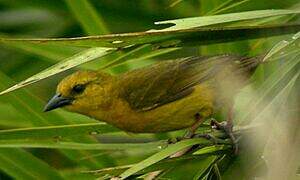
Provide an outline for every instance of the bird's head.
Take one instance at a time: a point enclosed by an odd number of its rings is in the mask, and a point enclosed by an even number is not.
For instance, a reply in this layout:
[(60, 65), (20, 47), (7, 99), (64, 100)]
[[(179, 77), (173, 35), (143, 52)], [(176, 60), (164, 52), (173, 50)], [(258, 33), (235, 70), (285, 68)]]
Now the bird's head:
[(95, 109), (102, 104), (105, 103), (105, 97), (110, 88), (109, 89), (109, 84), (113, 77), (106, 73), (94, 71), (79, 71), (70, 75), (65, 78), (58, 84), (56, 93), (48, 102), (44, 109), (45, 112), (52, 110), (57, 108), (64, 107), (69, 110), (81, 113)]

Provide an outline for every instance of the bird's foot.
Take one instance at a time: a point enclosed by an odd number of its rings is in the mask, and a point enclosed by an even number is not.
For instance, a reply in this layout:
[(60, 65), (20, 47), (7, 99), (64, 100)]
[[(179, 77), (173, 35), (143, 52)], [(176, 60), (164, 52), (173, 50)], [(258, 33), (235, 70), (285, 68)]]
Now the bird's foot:
[(182, 140), (187, 139), (183, 137), (174, 137), (167, 140), (168, 145), (169, 144), (174, 144)]
[(197, 114), (195, 116), (195, 120), (196, 120), (194, 124), (190, 127), (182, 137), (178, 137), (169, 139), (168, 142), (169, 144), (173, 144), (185, 139), (189, 139), (194, 137), (195, 135), (195, 133), (199, 126), (203, 123), (204, 119), (199, 116), (201, 115)]
[(221, 140), (223, 143), (223, 141), (210, 134), (197, 134), (193, 137), (198, 138), (204, 138), (213, 142), (213, 144), (219, 144)]
[(195, 134), (192, 136), (184, 136), (172, 138), (168, 139), (168, 144), (174, 144), (178, 142), (186, 139), (197, 138), (204, 138), (213, 142), (213, 144), (224, 144), (229, 143), (225, 141), (216, 137), (211, 134)]
[(194, 138), (195, 135), (197, 135), (189, 131), (188, 131), (182, 136), (171, 138), (167, 140), (168, 144), (174, 144), (180, 141), (188, 139)]
[(188, 139), (193, 139), (191, 138), (197, 137), (198, 134), (196, 134), (193, 132), (189, 130), (182, 136), (171, 138), (167, 140), (168, 144), (174, 144), (180, 141)]
[(212, 121), (211, 119), (211, 125), (213, 129), (220, 130), (224, 131), (225, 133), (230, 139), (233, 145), (233, 148), (234, 154), (238, 154), (239, 149), (238, 148), (238, 144), (237, 140), (234, 135), (233, 132), (233, 125), (232, 123), (228, 123), (228, 121), (218, 122), (217, 121), (213, 119)]

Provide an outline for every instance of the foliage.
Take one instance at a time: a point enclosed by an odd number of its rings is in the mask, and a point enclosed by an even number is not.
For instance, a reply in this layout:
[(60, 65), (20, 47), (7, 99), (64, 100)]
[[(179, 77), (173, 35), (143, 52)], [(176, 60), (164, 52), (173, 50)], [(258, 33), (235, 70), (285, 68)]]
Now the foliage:
[[(297, 116), (299, 112), (299, 98), (300, 24), (299, 20), (300, 4), (295, 0), (269, 2), (265, 0), (215, 0), (133, 1), (55, 0), (51, 1), (23, 0), (14, 1), (4, 0), (0, 2), (0, 48), (0, 114), (0, 178), (33, 179), (93, 179), (98, 178), (107, 179), (118, 176), (122, 179), (132, 178), (183, 179), (247, 179), (258, 177), (277, 179), (296, 179), (299, 166), (300, 126)], [(251, 56), (265, 54), (264, 63), (258, 67), (251, 79), (251, 83), (242, 90), (236, 98), (235, 105), (235, 133), (239, 138), (240, 153), (236, 156), (232, 154), (231, 145), (222, 132), (211, 130), (206, 122), (198, 133), (209, 133), (221, 139), (215, 142), (202, 138), (183, 140), (170, 145), (165, 140), (182, 135), (183, 131), (160, 134), (129, 135), (111, 126), (80, 115), (58, 110), (48, 113), (42, 113), (43, 106), (55, 90), (57, 82), (66, 75), (78, 69), (100, 69), (114, 74), (118, 74), (154, 63), (155, 61), (197, 55), (212, 55), (225, 53)], [(177, 152), (192, 146), (192, 151), (180, 157), (168, 158)], [(225, 120), (224, 116), (217, 117)]]

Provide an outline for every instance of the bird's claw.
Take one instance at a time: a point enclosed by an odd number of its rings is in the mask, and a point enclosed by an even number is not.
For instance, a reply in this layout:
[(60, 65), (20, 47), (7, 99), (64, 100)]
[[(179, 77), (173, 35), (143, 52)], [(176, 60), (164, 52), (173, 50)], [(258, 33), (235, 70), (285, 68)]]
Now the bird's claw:
[(214, 119), (211, 119), (210, 126), (211, 124), (212, 129), (221, 130), (227, 131), (226, 129), (230, 128), (228, 125), (227, 121), (225, 121), (219, 122)]
[(167, 143), (170, 144), (174, 144), (184, 139), (187, 139), (183, 137), (174, 137), (176, 138), (171, 138), (167, 140)]
[(213, 142), (213, 144), (218, 144), (220, 140), (214, 136), (210, 134), (196, 134), (195, 137), (198, 138), (204, 138)]
[(192, 133), (188, 131), (184, 136), (182, 136), (171, 138), (167, 140), (168, 144), (174, 144), (178, 142), (183, 140), (190, 139), (194, 138), (196, 134), (192, 134)]
[(221, 122), (217, 122), (217, 121), (213, 119), (212, 121), (211, 119), (211, 125), (213, 129), (221, 130), (225, 132), (226, 135), (231, 139), (233, 146), (234, 154), (238, 154), (239, 149), (238, 148), (238, 144), (237, 140), (234, 135), (233, 132), (233, 124), (226, 121)]

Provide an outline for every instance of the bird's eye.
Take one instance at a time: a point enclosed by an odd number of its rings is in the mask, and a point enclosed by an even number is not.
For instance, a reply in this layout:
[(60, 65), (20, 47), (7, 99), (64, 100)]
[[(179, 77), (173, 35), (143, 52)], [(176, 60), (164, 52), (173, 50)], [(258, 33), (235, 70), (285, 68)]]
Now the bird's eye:
[(81, 84), (77, 84), (79, 85), (75, 85), (72, 89), (72, 91), (78, 94), (83, 92), (85, 88), (85, 86)]

